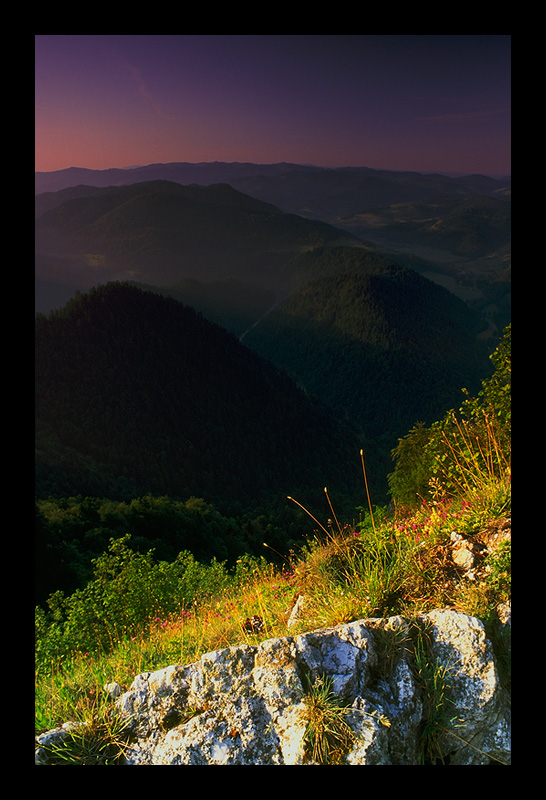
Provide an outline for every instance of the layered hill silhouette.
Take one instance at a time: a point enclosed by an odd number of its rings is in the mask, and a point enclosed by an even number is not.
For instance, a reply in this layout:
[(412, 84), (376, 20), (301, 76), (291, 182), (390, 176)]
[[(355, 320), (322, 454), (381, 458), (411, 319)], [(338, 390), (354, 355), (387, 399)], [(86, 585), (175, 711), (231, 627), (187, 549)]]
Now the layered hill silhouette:
[(183, 162), (153, 163), (152, 164), (127, 168), (113, 168), (101, 170), (73, 167), (51, 172), (35, 172), (35, 193), (54, 192), (70, 187), (81, 185), (100, 187), (118, 186), (158, 180), (165, 180), (185, 184), (209, 185), (219, 183), (231, 183), (235, 180), (257, 175), (264, 176), (274, 176), (295, 170), (305, 170), (316, 171), (316, 167), (304, 167), (284, 162), (266, 165), (247, 162), (201, 162), (197, 163)]
[[(505, 199), (508, 183), (476, 175), (462, 179), (359, 169), (324, 170), (286, 165), (175, 164), (101, 173), (73, 170), (49, 176), (61, 180), (118, 181), (121, 185), (69, 185), (36, 196), (37, 310), (59, 309), (74, 292), (116, 281), (131, 282), (147, 299), (153, 293), (191, 307), (289, 374), (312, 401), (327, 405), (366, 438), (376, 456), (380, 483), (391, 466), (389, 451), (416, 421), (431, 421), (459, 402), (461, 388), (476, 389), (490, 367), (488, 358), (499, 323), (509, 322), (509, 285), (492, 265), (494, 252), (508, 258), (509, 202)], [(48, 423), (40, 429), (57, 461), (52, 481), (68, 488), (70, 471), (86, 478), (86, 492), (100, 489), (103, 474), (130, 493), (142, 490), (192, 493), (207, 482), (179, 481), (162, 489), (163, 477), (150, 483), (126, 463), (112, 471), (111, 453), (81, 451), (72, 445), (68, 433), (60, 444)], [(312, 214), (324, 200), (324, 216), (356, 203), (388, 203), (338, 220), (340, 227), (288, 212), (263, 199), (267, 196)], [(93, 310), (79, 297), (39, 329), (79, 331), (84, 324), (79, 317), (97, 314), (97, 297), (91, 293)], [(415, 255), (428, 249), (445, 254), (449, 245), (457, 265), (480, 262), (495, 274), (454, 276), (452, 264)], [(262, 199), (241, 192), (226, 183), (210, 183), (219, 176), (244, 184)], [(481, 295), (466, 304), (460, 299), (460, 287)], [(124, 342), (128, 335), (121, 322), (110, 334)], [(176, 182), (190, 177), (209, 182), (209, 186)], [(118, 401), (118, 385), (109, 393), (115, 408)], [(85, 420), (85, 398), (75, 402)], [(444, 290), (438, 276), (457, 284)], [(207, 386), (207, 371), (202, 370), (200, 388)], [(104, 419), (113, 417), (104, 398)], [(120, 443), (128, 432), (122, 428), (116, 436)], [(120, 314), (128, 327), (137, 323)], [(177, 181), (156, 179), (167, 173)], [(169, 481), (177, 473), (168, 465)], [(146, 315), (152, 300), (141, 306)], [(50, 466), (40, 472), (45, 481)], [(74, 457), (78, 466), (65, 466)]]
[[(263, 212), (283, 211), (286, 215), (275, 219), (277, 243), (271, 246), (271, 224), (267, 234), (254, 220), (239, 218), (228, 223), (230, 237), (225, 240), (224, 257), (212, 248), (217, 232), (193, 213), (191, 237), (177, 242), (171, 231), (156, 228), (154, 208), (150, 222), (141, 216), (141, 230), (132, 236), (124, 229), (117, 251), (105, 245), (103, 229), (87, 230), (86, 250), (82, 251), (83, 236), (67, 250), (66, 221), (61, 215), (37, 223), (37, 309), (44, 311), (63, 304), (76, 288), (85, 289), (99, 281), (132, 278), (154, 284), (184, 281), (189, 277), (203, 282), (242, 279), (246, 284), (265, 280), (280, 279), (279, 267), (296, 248), (313, 246), (307, 233), (300, 242), (292, 216), (329, 223), (345, 236), (355, 236), (364, 247), (386, 251), (399, 262), (440, 283), (489, 318), (492, 332), (498, 332), (510, 321), (510, 178), (493, 178), (481, 175), (453, 176), (352, 167), (330, 169), (298, 164), (198, 163), (173, 162), (125, 169), (93, 170), (74, 168), (35, 175), (37, 218), (72, 199), (90, 200), (126, 186), (162, 181), (211, 187), (221, 182), (252, 198), (264, 202)], [(173, 266), (173, 249), (178, 249), (176, 278), (168, 268), (152, 278), (143, 275), (139, 255), (156, 261), (158, 274), (166, 262)], [(192, 249), (201, 227), (206, 249)], [(69, 212), (69, 228), (79, 220)], [(226, 217), (223, 213), (217, 229), (221, 233)], [(315, 231), (314, 242), (329, 233)], [(129, 254), (132, 266), (121, 256)], [(260, 247), (258, 241), (263, 232), (265, 237)]]
[(369, 210), (338, 221), (338, 224), (351, 230), (368, 239), (408, 246), (427, 247), (448, 250), (459, 256), (479, 257), (508, 247), (511, 219), (511, 206), (509, 200), (484, 196), (468, 198), (439, 197), (432, 200), (397, 204)]
[(77, 495), (128, 499), (149, 493), (184, 499), (195, 495), (227, 511), (255, 509), (296, 492), (320, 493), (326, 482), (351, 496), (361, 482), (358, 472), (358, 440), (352, 427), (334, 417), (325, 407), (305, 394), (281, 371), (242, 345), (236, 338), (178, 301), (115, 282), (76, 296), (63, 310), (36, 318), (37, 497)]
[(212, 162), (193, 163), (183, 162), (147, 165), (133, 168), (97, 170), (74, 167), (57, 171), (35, 173), (35, 194), (54, 192), (76, 186), (102, 187), (117, 186), (160, 180), (165, 180), (183, 184), (210, 185), (220, 183), (227, 183), (242, 192), (296, 214), (331, 220), (362, 208), (381, 207), (395, 203), (417, 201), (436, 196), (467, 197), (477, 195), (505, 196), (510, 190), (510, 177), (497, 179), (481, 175), (451, 177), (446, 175), (372, 169), (367, 167), (351, 167), (329, 168), (287, 163), (267, 164)]
[(273, 204), (286, 211), (335, 224), (346, 217), (363, 210), (373, 208), (383, 208), (404, 203), (421, 202), (439, 197), (462, 199), (477, 196), (487, 196), (505, 198), (510, 196), (510, 179), (501, 180), (479, 175), (461, 177), (400, 171), (376, 170), (364, 167), (354, 168), (347, 167), (334, 169), (292, 169), (276, 175), (263, 175), (233, 178), (230, 182), (234, 187), (247, 194)]
[(128, 186), (93, 189), (87, 187), (64, 190), (56, 204), (46, 196), (37, 197), (36, 242), (37, 279), (85, 288), (111, 280), (130, 280), (158, 284), (173, 284), (188, 278), (209, 281), (228, 278), (279, 289), (287, 280), (282, 270), (291, 256), (306, 249), (327, 243), (358, 242), (357, 238), (326, 224), (281, 212), (275, 207), (241, 193), (226, 184), (210, 186), (184, 186), (173, 182), (155, 181)]
[(487, 351), (477, 337), (484, 322), (449, 292), (378, 254), (372, 256), (352, 248), (326, 248), (300, 257), (294, 267), (299, 287), (244, 335), (244, 347), (235, 336), (174, 299), (124, 284), (110, 284), (79, 296), (48, 317), (38, 315), (36, 326), (37, 487), (39, 496), (77, 494), (126, 498), (149, 492), (184, 497), (196, 495), (215, 502), (256, 507), (288, 492), (316, 492), (327, 482), (347, 496), (362, 489), (354, 455), (364, 442), (368, 452), (376, 500), (385, 500), (386, 476), (392, 467), (390, 451), (416, 421), (431, 422), (460, 401), (462, 385), (475, 390), (490, 368)]
[[(36, 176), (36, 309), (36, 346), (36, 497), (80, 498), (72, 502), (87, 515), (81, 546), (86, 553), (115, 534), (93, 529), (94, 497), (127, 501), (136, 520), (152, 494), (162, 510), (160, 529), (146, 533), (148, 510), (135, 528), (141, 547), (175, 548), (181, 541), (200, 557), (236, 558), (241, 552), (262, 552), (262, 529), (282, 553), (306, 528), (287, 511), (289, 493), (323, 518), (324, 485), (336, 493), (336, 511), (350, 515), (365, 502), (358, 451), (364, 447), (373, 503), (388, 503), (386, 475), (393, 469), (391, 450), (416, 422), (432, 422), (460, 403), (462, 386), (476, 392), (492, 368), (488, 357), (498, 332), (509, 320), (509, 183), (473, 175), (462, 179), (359, 169), (325, 170), (295, 165), (172, 164), (103, 172), (72, 170)], [(183, 505), (184, 535), (164, 495)], [(55, 562), (65, 543), (43, 552)], [(199, 541), (187, 542), (193, 529), (201, 531)]]

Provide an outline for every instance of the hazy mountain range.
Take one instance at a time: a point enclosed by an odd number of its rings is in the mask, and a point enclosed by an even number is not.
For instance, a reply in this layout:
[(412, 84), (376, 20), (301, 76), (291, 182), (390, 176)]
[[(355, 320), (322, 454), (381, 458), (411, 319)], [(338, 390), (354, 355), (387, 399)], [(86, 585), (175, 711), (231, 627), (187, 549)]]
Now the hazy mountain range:
[(50, 278), (55, 270), (68, 281), (71, 275), (88, 286), (99, 280), (136, 280), (150, 283), (173, 284), (185, 278), (193, 278), (205, 281), (231, 278), (283, 290), (291, 279), (285, 268), (289, 259), (302, 250), (324, 244), (359, 243), (356, 237), (324, 223), (281, 212), (276, 207), (242, 194), (226, 184), (215, 184), (207, 187), (162, 181), (154, 181), (125, 186), (91, 190), (87, 188), (63, 190), (57, 204), (39, 215), (35, 224), (38, 277)]
[(212, 162), (208, 163), (196, 163), (175, 162), (120, 169), (95, 170), (75, 167), (53, 172), (35, 172), (35, 194), (53, 192), (79, 185), (98, 187), (119, 186), (156, 180), (165, 180), (183, 184), (211, 185), (217, 183), (227, 183), (246, 194), (276, 205), (284, 210), (303, 215), (305, 211), (310, 212), (314, 203), (325, 206), (328, 198), (332, 207), (344, 203), (344, 213), (355, 209), (355, 205), (363, 207), (381, 206), (445, 195), (465, 197), (483, 194), (500, 197), (510, 195), (511, 178), (496, 179), (481, 175), (451, 177), (446, 175), (380, 170), (361, 167), (328, 168), (285, 163), (265, 164)]
[[(193, 255), (191, 238), (185, 243), (178, 259), (175, 283), (190, 277), (200, 281), (233, 279), (242, 257), (244, 264), (244, 280), (254, 283), (259, 272), (275, 273), (284, 255), (303, 247), (322, 241), (351, 242), (394, 254), (399, 262), (437, 281), (485, 314), (499, 329), (510, 317), (510, 178), (496, 179), (480, 175), (452, 177), (446, 175), (353, 168), (326, 169), (307, 165), (224, 163), (192, 163), (155, 164), (127, 169), (95, 170), (72, 168), (50, 173), (35, 173), (36, 217), (41, 217), (45, 212), (77, 199), (103, 203), (101, 188), (114, 195), (120, 187), (157, 180), (204, 186), (224, 183), (241, 192), (238, 212), (250, 214), (250, 198), (263, 201), (260, 232), (246, 228), (242, 218), (235, 222), (211, 218), (209, 231), (204, 226), (199, 245), (205, 242), (208, 252), (206, 258)], [(116, 263), (103, 270), (107, 255), (92, 236), (103, 237), (110, 219), (96, 220), (90, 243), (95, 249), (67, 251), (65, 240), (62, 256), (58, 255), (55, 239), (59, 227), (64, 238), (65, 219), (60, 211), (57, 217), (37, 224), (37, 309), (43, 311), (67, 300), (76, 288), (88, 288), (98, 280), (121, 276)], [(136, 256), (129, 268), (136, 272), (138, 255), (156, 257), (152, 237), (164, 236), (155, 223), (144, 220), (138, 234), (133, 234)], [(279, 212), (336, 226), (334, 232), (324, 229), (303, 235), (303, 223), (287, 216), (281, 219)], [(268, 235), (260, 242), (266, 215), (270, 214)], [(138, 280), (163, 283), (161, 277), (133, 276)], [(47, 224), (51, 224), (49, 246), (44, 249)], [(224, 186), (224, 203), (234, 203), (236, 195), (229, 197)], [(69, 227), (73, 225), (75, 211), (68, 208)], [(231, 242), (224, 238), (225, 225), (231, 228)], [(119, 247), (129, 249), (127, 231)], [(278, 230), (281, 222), (284, 228), (291, 224), (290, 233)], [(211, 253), (214, 246), (221, 251), (216, 258)], [(250, 258), (257, 267), (255, 271), (249, 268)], [(189, 218), (180, 225), (195, 224)], [(160, 256), (157, 269), (164, 267)], [(240, 235), (239, 247), (233, 236)]]
[(474, 392), (491, 369), (488, 357), (500, 330), (510, 320), (509, 245), (509, 182), (477, 176), (462, 178), (356, 169), (324, 170), (299, 165), (169, 164), (122, 170), (70, 170), (36, 175), (36, 309), (44, 313), (63, 306), (76, 290), (84, 292), (62, 310), (37, 320), (38, 494), (80, 493), (127, 496), (148, 491), (186, 497), (189, 493), (226, 505), (262, 505), (299, 490), (314, 495), (332, 480), (346, 497), (354, 498), (361, 480), (356, 457), (364, 443), (377, 502), (383, 501), (391, 449), (416, 421), (432, 422), (460, 401), (463, 386)]

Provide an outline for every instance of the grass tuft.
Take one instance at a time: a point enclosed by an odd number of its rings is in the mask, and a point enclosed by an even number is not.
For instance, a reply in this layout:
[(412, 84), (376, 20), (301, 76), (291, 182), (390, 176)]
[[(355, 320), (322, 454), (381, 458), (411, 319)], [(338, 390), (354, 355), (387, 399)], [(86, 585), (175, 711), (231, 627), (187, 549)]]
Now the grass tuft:
[(346, 709), (340, 700), (333, 692), (333, 680), (326, 676), (319, 676), (309, 687), (301, 717), (305, 725), (304, 740), (305, 760), (318, 765), (339, 765), (354, 743), (354, 733), (345, 718)]

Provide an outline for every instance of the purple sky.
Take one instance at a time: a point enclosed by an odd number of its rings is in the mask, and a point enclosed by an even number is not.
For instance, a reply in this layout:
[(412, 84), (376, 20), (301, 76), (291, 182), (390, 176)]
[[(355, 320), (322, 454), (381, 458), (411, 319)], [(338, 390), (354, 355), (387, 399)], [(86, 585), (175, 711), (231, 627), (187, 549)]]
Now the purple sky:
[(324, 166), (365, 166), (379, 169), (475, 173), (500, 176), (510, 173), (511, 36), (499, 35), (36, 35), (36, 135), (35, 170), (52, 171), (74, 166), (101, 169), (178, 161), (212, 161), (270, 163), (283, 161)]

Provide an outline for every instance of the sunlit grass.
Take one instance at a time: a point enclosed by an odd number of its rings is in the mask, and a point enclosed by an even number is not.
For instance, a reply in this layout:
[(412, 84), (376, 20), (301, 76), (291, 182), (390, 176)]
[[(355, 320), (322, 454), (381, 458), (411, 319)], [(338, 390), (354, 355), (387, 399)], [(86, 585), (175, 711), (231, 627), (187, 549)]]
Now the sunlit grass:
[[(111, 642), (109, 648), (98, 648), (89, 653), (75, 653), (70, 657), (41, 666), (36, 682), (36, 731), (43, 731), (75, 717), (75, 702), (78, 696), (103, 687), (107, 683), (117, 682), (126, 689), (137, 674), (153, 671), (174, 663), (189, 664), (199, 659), (204, 653), (243, 642), (252, 644), (264, 639), (286, 633), (286, 624), (294, 591), (294, 575), (276, 568), (264, 561), (262, 565), (249, 571), (236, 587), (173, 615), (157, 616), (150, 622), (149, 627), (133, 636), (125, 636)], [(246, 619), (257, 616), (264, 624), (258, 632), (244, 628)]]
[[(127, 688), (138, 673), (159, 669), (173, 663), (186, 664), (196, 661), (206, 652), (245, 642), (251, 645), (271, 637), (290, 635), (313, 628), (330, 626), (362, 618), (401, 614), (410, 615), (449, 604), (463, 611), (486, 618), (495, 603), (509, 601), (509, 559), (505, 554), (503, 571), (498, 567), (490, 582), (470, 584), (455, 579), (445, 551), (451, 531), (474, 532), (491, 516), (506, 514), (509, 490), (506, 486), (491, 485), (488, 495), (462, 500), (431, 501), (407, 517), (389, 517), (377, 509), (374, 522), (368, 516), (356, 527), (344, 523), (328, 529), (327, 523), (309, 537), (307, 544), (293, 562), (281, 569), (263, 560), (256, 564), (242, 565), (238, 582), (218, 594), (173, 615), (155, 616), (146, 629), (133, 636), (125, 635), (111, 642), (109, 647), (88, 653), (78, 653), (40, 668), (36, 689), (36, 730), (42, 731), (79, 716), (78, 706), (82, 699), (114, 681)], [(299, 592), (305, 596), (305, 612), (302, 620), (289, 630), (287, 624), (294, 598)], [(258, 617), (262, 623), (258, 631), (244, 624), (251, 617)]]

